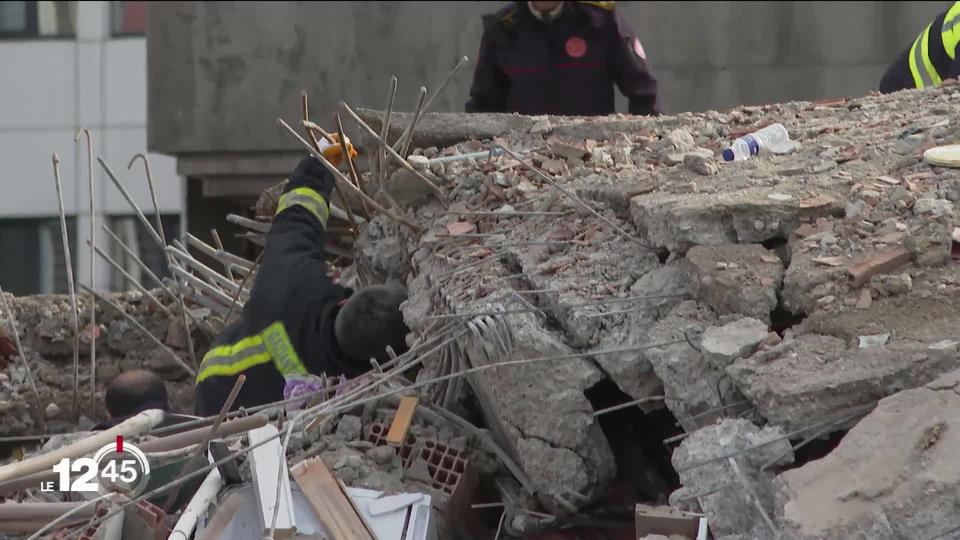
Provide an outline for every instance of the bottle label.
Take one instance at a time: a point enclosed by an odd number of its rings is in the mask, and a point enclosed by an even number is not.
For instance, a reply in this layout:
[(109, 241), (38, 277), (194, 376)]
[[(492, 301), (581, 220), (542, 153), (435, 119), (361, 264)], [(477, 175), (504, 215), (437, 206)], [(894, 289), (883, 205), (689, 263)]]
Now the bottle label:
[(754, 156), (758, 155), (759, 151), (759, 144), (757, 140), (751, 135), (746, 135), (743, 139), (746, 143), (749, 149), (749, 155)]

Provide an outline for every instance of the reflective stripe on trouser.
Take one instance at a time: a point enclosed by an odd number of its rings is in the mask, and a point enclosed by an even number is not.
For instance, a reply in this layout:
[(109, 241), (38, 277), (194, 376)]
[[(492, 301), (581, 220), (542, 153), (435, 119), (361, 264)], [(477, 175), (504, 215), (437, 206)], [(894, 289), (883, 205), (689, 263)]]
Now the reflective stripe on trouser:
[(198, 384), (207, 378), (213, 376), (231, 376), (236, 375), (252, 367), (272, 361), (282, 376), (307, 374), (306, 370), (293, 347), (283, 324), (279, 321), (274, 323), (257, 335), (243, 339), (233, 344), (216, 347), (207, 352), (201, 363), (196, 382)]
[(952, 61), (956, 58), (955, 53), (958, 43), (960, 43), (960, 2), (955, 2), (945, 16), (941, 29), (941, 39), (947, 55)]
[(913, 77), (916, 88), (924, 88), (940, 84), (941, 78), (934, 68), (929, 56), (928, 45), (928, 40), (930, 29), (930, 25), (925, 29), (920, 35), (914, 43), (911, 49), (909, 62), (911, 73)]
[(324, 197), (311, 188), (301, 187), (290, 191), (281, 196), (276, 213), (277, 216), (283, 211), (293, 206), (298, 205), (304, 207), (320, 221), (321, 225), (325, 228), (329, 215), (329, 207), (327, 202)]

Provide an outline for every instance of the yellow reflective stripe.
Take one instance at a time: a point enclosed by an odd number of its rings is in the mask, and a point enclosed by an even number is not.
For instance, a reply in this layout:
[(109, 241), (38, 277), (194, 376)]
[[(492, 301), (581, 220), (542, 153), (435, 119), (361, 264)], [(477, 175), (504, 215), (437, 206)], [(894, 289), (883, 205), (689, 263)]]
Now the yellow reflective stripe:
[(941, 37), (943, 45), (948, 56), (951, 60), (955, 60), (955, 53), (958, 43), (960, 43), (960, 2), (955, 2), (945, 16), (941, 29)]
[(218, 357), (234, 356), (238, 353), (245, 349), (259, 345), (263, 342), (261, 336), (253, 336), (240, 340), (234, 344), (221, 346), (210, 349), (204, 357), (205, 362), (207, 358)]
[(213, 376), (231, 376), (242, 372), (254, 366), (270, 362), (273, 359), (268, 351), (245, 358), (240, 361), (228, 364), (218, 364), (210, 365), (200, 371), (197, 377), (196, 383), (198, 384), (207, 378)]
[(280, 373), (285, 376), (292, 375), (306, 375), (307, 371), (296, 352), (290, 340), (284, 325), (279, 321), (272, 324), (260, 334), (267, 349), (273, 357), (275, 365)]
[(276, 215), (291, 207), (298, 205), (304, 207), (320, 221), (321, 225), (325, 228), (329, 215), (329, 207), (327, 202), (321, 195), (311, 188), (304, 187), (297, 188), (286, 193), (281, 197), (277, 208)]
[(942, 81), (931, 61), (929, 55), (929, 46), (928, 48), (929, 35), (932, 23), (930, 24), (924, 32), (921, 39), (922, 47), (922, 54), (921, 56), (923, 63), (925, 69), (932, 82), (931, 86), (935, 86), (941, 83)]
[(205, 354), (196, 379), (196, 385), (211, 376), (233, 376), (255, 366), (272, 361), (279, 373), (285, 377), (291, 375), (304, 375), (308, 373), (297, 353), (282, 322), (277, 321), (255, 336), (245, 338), (233, 344), (216, 347), (210, 350)]
[(915, 88), (922, 88), (932, 85), (928, 79), (925, 71), (921, 69), (922, 65), (922, 61), (920, 59), (921, 52), (920, 41), (924, 35), (922, 33), (915, 41), (909, 53), (909, 66), (914, 82)]

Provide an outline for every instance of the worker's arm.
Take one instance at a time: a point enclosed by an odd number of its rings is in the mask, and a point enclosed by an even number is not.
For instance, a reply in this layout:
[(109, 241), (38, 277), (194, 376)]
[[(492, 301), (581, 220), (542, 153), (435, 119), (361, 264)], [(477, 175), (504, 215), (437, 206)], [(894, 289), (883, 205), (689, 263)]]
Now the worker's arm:
[(616, 28), (616, 41), (613, 45), (612, 70), (617, 86), (628, 100), (628, 110), (630, 114), (643, 115), (660, 114), (657, 104), (657, 82), (650, 72), (646, 64), (644, 49), (630, 24), (622, 17), (620, 13), (615, 11), (614, 15)]
[(482, 37), (469, 98), (464, 109), (469, 113), (480, 112), (504, 112), (506, 107), (506, 98), (509, 81), (497, 63), (495, 49), (495, 38), (491, 36), (489, 30), (485, 30)]
[(296, 277), (309, 272), (309, 279), (316, 283), (332, 283), (326, 274), (325, 251), (326, 234), (325, 230), (329, 212), (329, 200), (335, 181), (331, 173), (315, 158), (308, 156), (301, 161), (289, 177), (289, 181), (280, 199), (275, 217), (268, 234), (260, 266), (250, 300), (277, 300), (258, 298), (263, 294), (278, 295), (279, 291), (296, 284)]

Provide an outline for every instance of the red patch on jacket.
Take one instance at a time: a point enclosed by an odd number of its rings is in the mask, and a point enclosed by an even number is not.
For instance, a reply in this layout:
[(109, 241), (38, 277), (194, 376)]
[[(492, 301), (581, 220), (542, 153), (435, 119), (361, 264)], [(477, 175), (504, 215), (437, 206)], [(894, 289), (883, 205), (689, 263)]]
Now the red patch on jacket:
[(581, 58), (586, 55), (587, 47), (586, 41), (579, 37), (571, 37), (566, 41), (565, 48), (568, 55), (573, 58)]

